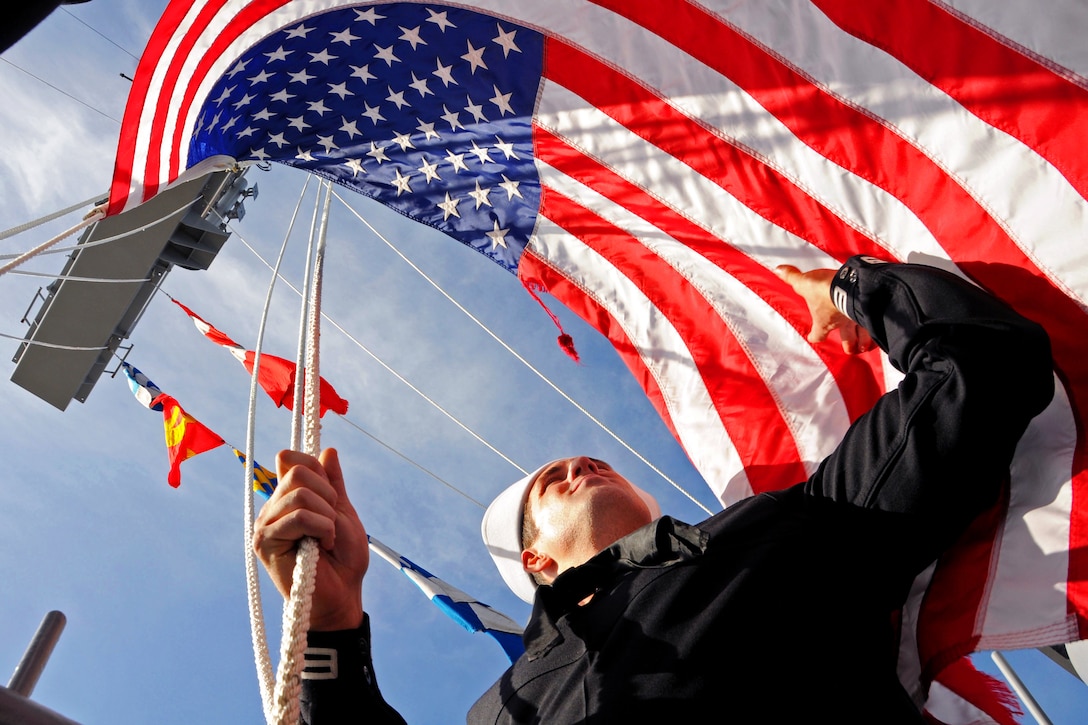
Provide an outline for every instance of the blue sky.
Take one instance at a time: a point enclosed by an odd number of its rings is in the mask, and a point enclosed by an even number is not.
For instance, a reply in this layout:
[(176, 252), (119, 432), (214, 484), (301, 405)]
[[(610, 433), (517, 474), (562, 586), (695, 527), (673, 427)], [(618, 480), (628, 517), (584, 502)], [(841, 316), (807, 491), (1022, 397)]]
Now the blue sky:
[[(242, 553), (243, 472), (226, 447), (186, 462), (180, 489), (167, 486), (161, 417), (138, 406), (122, 381), (104, 376), (88, 400), (61, 413), (11, 383), (0, 384), (0, 434), (6, 442), (0, 513), (0, 672), (12, 670), (46, 610), (61, 609), (70, 622), (33, 697), (43, 704), (81, 722), (232, 723), (261, 721), (249, 632)], [(334, 201), (324, 310), (366, 347), (522, 467), (582, 450), (603, 457), (660, 498), (666, 512), (692, 522), (704, 514), (502, 349)], [(352, 404), (347, 417), (464, 493), (453, 491), (333, 416), (326, 417), (321, 442), (341, 449), (353, 498), (371, 533), (413, 561), (523, 622), (529, 609), (503, 587), (478, 539), (479, 506), (520, 474), (512, 466), (445, 418), (340, 332), (326, 325), (321, 371)], [(0, 59), (1, 230), (103, 192), (108, 186), (121, 113), (138, 54), (166, 2), (162, 0), (98, 0), (58, 11)], [(553, 302), (584, 359), (577, 366), (556, 347), (556, 328), (513, 276), (478, 254), (373, 203), (341, 192), (351, 205), (451, 294), (568, 393), (704, 504), (714, 509), (711, 496), (607, 342)], [(455, 723), (506, 665), (496, 643), (460, 630), (389, 565), (374, 559), (363, 599), (374, 620), (377, 673), (386, 695), (412, 723)], [(209, 272), (172, 271), (162, 288), (248, 347), (254, 342), (270, 273), (241, 240), (273, 259), (307, 176), (279, 167), (248, 174), (261, 193)], [(153, 300), (132, 339), (131, 361), (205, 424), (239, 447), (245, 443), (248, 379), (239, 363), (199, 335), (184, 315), (161, 294)], [(1087, 688), (1033, 651), (1009, 656), (1055, 722), (1073, 722), (1088, 706)], [(275, 294), (265, 350), (291, 357), (297, 333), (298, 298), (281, 282)], [(19, 320), (42, 280), (8, 275), (0, 283), (0, 334), (22, 335)], [(257, 459), (268, 465), (289, 439), (289, 418), (263, 397), (258, 403)], [(311, 182), (289, 250), (285, 275), (298, 287), (315, 186)], [(72, 217), (0, 243), (0, 253), (21, 252), (76, 221)], [(280, 631), (279, 596), (267, 586), (263, 596), (273, 651)], [(36, 260), (28, 269), (56, 274), (64, 261), (55, 255)]]

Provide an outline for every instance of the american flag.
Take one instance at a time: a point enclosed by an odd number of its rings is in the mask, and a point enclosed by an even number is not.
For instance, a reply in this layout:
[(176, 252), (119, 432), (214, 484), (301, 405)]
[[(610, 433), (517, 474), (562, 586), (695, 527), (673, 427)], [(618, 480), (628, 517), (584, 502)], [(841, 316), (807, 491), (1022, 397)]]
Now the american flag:
[(170, 4), (141, 61), (122, 132), (110, 208), (115, 213), (139, 203), (175, 179), (234, 162), (280, 161), (330, 176), (490, 255), (532, 288), (544, 288), (608, 336), (723, 504), (802, 480), (897, 376), (876, 352), (856, 359), (806, 341), (807, 311), (773, 273), (774, 266), (834, 267), (853, 254), (939, 265), (971, 279), (1046, 326), (1053, 340), (1060, 389), (1054, 403), (1029, 429), (1014, 463), (1008, 514), (980, 523), (976, 538), (921, 579), (904, 619), (904, 680), (919, 700), (942, 665), (973, 649), (1030, 647), (1088, 636), (1088, 511), (1084, 411), (1088, 409), (1088, 244), (1088, 153), (1082, 143), (1088, 112), (1088, 61), (1082, 41), (1088, 10), (1075, 3), (1040, 7), (1010, 0), (895, 0), (861, 3), (844, 0), (497, 0), (452, 4), (216, 0)]

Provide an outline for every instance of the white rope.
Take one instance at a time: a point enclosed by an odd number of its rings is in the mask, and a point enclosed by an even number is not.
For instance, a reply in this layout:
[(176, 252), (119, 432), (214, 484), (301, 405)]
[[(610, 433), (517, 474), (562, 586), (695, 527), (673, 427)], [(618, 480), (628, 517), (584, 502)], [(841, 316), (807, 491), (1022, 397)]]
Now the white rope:
[(674, 488), (709, 515), (714, 513), (679, 484), (662, 471), (552, 381), (502, 339), (448, 293), (377, 230), (339, 195), (334, 192), (335, 197), (362, 223), (416, 272), (458, 309), (526, 367), (585, 416)]
[(105, 210), (101, 208), (96, 208), (77, 224), (73, 227), (19, 256), (0, 268), (0, 277), (47, 250), (51, 247), (70, 236), (105, 217)]
[(8, 273), (13, 275), (46, 278), (59, 281), (83, 282), (96, 283), (145, 283), (151, 281), (151, 278), (129, 279), (98, 278), (35, 272), (13, 269)]
[(37, 219), (11, 228), (0, 233), (0, 241), (34, 228), (84, 208), (93, 203), (104, 196), (106, 194), (96, 194), (88, 199)]
[[(155, 220), (136, 228), (125, 231), (116, 235), (91, 242), (66, 247), (62, 247), (40, 252), (41, 255), (50, 255), (92, 248), (98, 246), (111, 243), (127, 237), (142, 233), (186, 210), (198, 199), (193, 199), (182, 206), (170, 212)], [(5, 254), (0, 256), (0, 260), (15, 259), (21, 254)]]
[[(306, 363), (307, 330), (309, 318), (309, 305), (310, 301), (314, 258), (317, 241), (319, 218), (324, 186), (319, 186), (312, 215), (303, 277), (296, 352), (296, 371), (304, 370)], [(298, 402), (304, 400), (304, 375), (296, 373), (292, 396), (292, 422), (290, 444), (290, 450), (302, 450), (303, 418), (303, 408)]]
[[(277, 675), (273, 722), (277, 725), (296, 725), (299, 718), (299, 698), (307, 632), (309, 625), (319, 554), (317, 540), (311, 537), (306, 537), (300, 542), (293, 574), (291, 592), (284, 609), (281, 655)], [(321, 224), (313, 268), (309, 313), (305, 375), (305, 415), (304, 452), (316, 456), (320, 450), (320, 368), (319, 364), (320, 306), (324, 260), (331, 193), (330, 182), (324, 181), (325, 192)], [(303, 402), (296, 398), (293, 406), (296, 411), (302, 407)]]
[(0, 334), (0, 338), (15, 340), (22, 343), (55, 349), (77, 351), (100, 351), (108, 348), (105, 346), (92, 346), (88, 347), (82, 346), (73, 346), (50, 343), (29, 339), (23, 337), (4, 334)]
[(253, 482), (255, 451), (256, 404), (259, 387), (258, 381), (264, 337), (273, 292), (288, 242), (311, 177), (307, 176), (280, 250), (267, 291), (256, 342), (251, 382), (245, 450), (244, 490), (244, 540), (247, 592), (250, 617), (251, 636), (263, 708), (266, 722), (271, 721), (274, 690), (273, 670), (268, 646), (260, 593), (259, 573), (253, 541), (253, 531), (255, 507), (254, 502)]

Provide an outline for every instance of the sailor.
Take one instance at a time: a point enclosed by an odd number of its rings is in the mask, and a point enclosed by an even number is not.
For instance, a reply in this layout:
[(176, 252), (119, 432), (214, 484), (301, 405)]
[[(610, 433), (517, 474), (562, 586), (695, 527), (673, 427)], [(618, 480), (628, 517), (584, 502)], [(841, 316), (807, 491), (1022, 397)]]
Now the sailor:
[[(580, 455), (550, 462), (501, 493), (484, 514), (483, 537), (507, 585), (534, 606), (524, 637), (527, 651), (476, 703), (467, 717), (472, 723), (677, 722), (707, 719), (746, 723), (806, 722), (818, 717), (844, 723), (921, 723), (922, 714), (897, 679), (898, 615), (915, 577), (953, 543), (977, 516), (998, 502), (1016, 442), (1053, 395), (1052, 362), (1046, 332), (986, 293), (945, 271), (854, 257), (838, 270), (778, 271), (807, 303), (813, 319), (810, 340), (819, 341), (838, 329), (847, 353), (878, 344), (906, 377), (861, 418), (809, 479), (785, 490), (751, 497), (693, 526), (660, 514), (655, 501), (603, 461)], [(258, 519), (254, 546), (281, 592), (289, 592), (298, 539), (316, 536), (324, 550), (319, 563), (309, 645), (337, 656), (337, 671), (304, 681), (302, 719), (312, 725), (348, 721), (403, 722), (378, 691), (370, 660), (369, 622), (362, 608), (361, 585), (369, 561), (364, 530), (346, 495), (337, 455), (329, 449), (317, 459), (294, 452), (280, 453), (280, 485)]]

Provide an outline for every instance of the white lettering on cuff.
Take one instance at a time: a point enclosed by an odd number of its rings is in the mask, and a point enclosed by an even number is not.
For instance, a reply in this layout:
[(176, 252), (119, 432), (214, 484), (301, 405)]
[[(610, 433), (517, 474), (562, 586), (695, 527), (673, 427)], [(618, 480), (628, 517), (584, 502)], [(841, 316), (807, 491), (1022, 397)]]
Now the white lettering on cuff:
[(849, 303), (849, 297), (846, 291), (839, 287), (833, 287), (832, 292), (832, 300), (836, 307), (841, 312), (849, 317), (850, 315), (848, 307)]
[(301, 674), (301, 679), (308, 680), (332, 680), (338, 678), (338, 665), (337, 650), (329, 648), (308, 647), (304, 652), (304, 668)]

